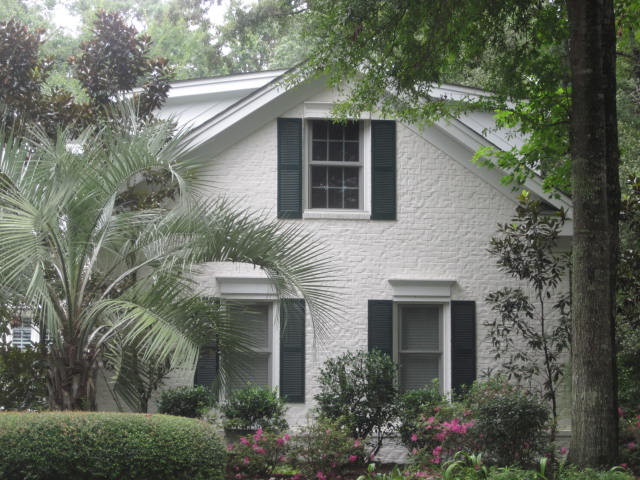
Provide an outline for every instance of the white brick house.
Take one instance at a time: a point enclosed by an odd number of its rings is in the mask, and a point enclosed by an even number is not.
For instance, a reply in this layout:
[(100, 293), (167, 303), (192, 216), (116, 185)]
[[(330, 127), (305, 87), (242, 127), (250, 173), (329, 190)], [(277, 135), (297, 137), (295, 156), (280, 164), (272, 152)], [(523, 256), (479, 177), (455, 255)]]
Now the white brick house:
[[(222, 195), (237, 201), (239, 205), (288, 222), (299, 224), (332, 252), (341, 296), (340, 310), (324, 341), (317, 341), (310, 317), (288, 312), (287, 331), (280, 332), (280, 311), (268, 280), (251, 266), (228, 264), (209, 265), (200, 279), (204, 295), (245, 301), (252, 305), (261, 347), (247, 379), (277, 387), (289, 400), (289, 422), (300, 423), (313, 403), (318, 369), (327, 357), (374, 346), (390, 352), (401, 365), (401, 385), (415, 387), (437, 377), (445, 391), (474, 379), (477, 374), (492, 364), (482, 325), (491, 315), (484, 301), (486, 295), (511, 281), (499, 272), (486, 250), (498, 223), (512, 218), (518, 195), (499, 182), (504, 172), (478, 167), (470, 161), (478, 147), (490, 144), (506, 150), (521, 140), (510, 132), (484, 131), (492, 126), (491, 114), (476, 113), (423, 128), (369, 114), (337, 127), (327, 121), (338, 93), (327, 88), (321, 79), (291, 89), (278, 82), (284, 70), (178, 82), (172, 88), (162, 116), (172, 116), (192, 128), (192, 153), (208, 160), (209, 195)], [(569, 198), (546, 198), (537, 179), (531, 179), (526, 188), (555, 207), (571, 208)], [(483, 93), (465, 87), (441, 86), (433, 94), (455, 98)], [(201, 362), (195, 381), (206, 381), (215, 369), (215, 356)], [(171, 380), (171, 385), (194, 383), (193, 372), (182, 372)], [(112, 402), (103, 394), (99, 407), (109, 409)], [(570, 241), (571, 223), (565, 225), (564, 240)]]

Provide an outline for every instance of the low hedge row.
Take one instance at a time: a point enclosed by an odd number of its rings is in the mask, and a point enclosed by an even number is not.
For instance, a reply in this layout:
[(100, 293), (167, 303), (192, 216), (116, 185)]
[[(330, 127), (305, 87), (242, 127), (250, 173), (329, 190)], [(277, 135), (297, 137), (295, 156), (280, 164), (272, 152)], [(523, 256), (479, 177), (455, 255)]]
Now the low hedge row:
[(35, 480), (64, 479), (73, 480), (94, 479), (161, 480), (208, 480), (221, 479), (226, 458), (222, 441), (211, 426), (203, 421), (162, 415), (74, 412), (45, 412), (41, 413), (0, 413), (0, 478), (7, 480)]

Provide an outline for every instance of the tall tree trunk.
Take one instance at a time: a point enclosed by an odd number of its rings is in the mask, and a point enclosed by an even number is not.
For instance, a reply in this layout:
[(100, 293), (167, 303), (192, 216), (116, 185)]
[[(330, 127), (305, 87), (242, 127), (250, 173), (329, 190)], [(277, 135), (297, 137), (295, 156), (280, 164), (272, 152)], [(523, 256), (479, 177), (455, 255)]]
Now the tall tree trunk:
[(615, 192), (611, 185), (611, 176), (617, 173), (617, 132), (607, 124), (615, 121), (615, 105), (611, 111), (609, 89), (615, 88), (615, 73), (610, 71), (611, 40), (615, 41), (611, 0), (568, 0), (570, 31), (570, 59), (572, 76), (571, 148), (574, 215), (572, 337), (572, 435), (569, 461), (582, 466), (602, 466), (615, 464), (617, 453), (617, 419), (616, 410), (613, 315), (614, 311), (612, 285), (614, 281), (617, 240), (617, 218)]

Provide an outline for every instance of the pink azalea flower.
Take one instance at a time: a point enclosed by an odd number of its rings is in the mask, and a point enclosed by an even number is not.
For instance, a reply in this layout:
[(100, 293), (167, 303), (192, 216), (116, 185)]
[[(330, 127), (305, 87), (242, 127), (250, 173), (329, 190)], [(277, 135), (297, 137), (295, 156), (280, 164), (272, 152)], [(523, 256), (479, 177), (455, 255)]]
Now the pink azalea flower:
[(276, 439), (277, 444), (280, 446), (281, 446), (285, 443), (285, 439), (280, 437)]
[(412, 442), (416, 442), (418, 439), (418, 437), (415, 433), (411, 435), (411, 440)]
[(627, 448), (631, 449), (635, 449), (637, 446), (637, 444), (633, 441), (632, 441), (627, 444)]
[(565, 455), (568, 451), (569, 450), (565, 447), (563, 447), (560, 449), (560, 453), (563, 455)]
[(624, 416), (624, 412), (623, 409), (618, 407), (617, 412), (618, 412), (618, 416), (620, 417)]
[(287, 460), (286, 456), (280, 456), (278, 459), (278, 461), (282, 462), (286, 462)]
[(250, 459), (248, 457), (244, 457), (243, 459), (243, 463), (247, 464), (250, 463)]
[(626, 463), (624, 463), (619, 466), (623, 468), (623, 469), (627, 469), (628, 468), (628, 464)]
[(256, 445), (255, 446), (254, 444), (253, 449), (257, 454), (263, 454), (265, 453), (265, 449)]
[(248, 440), (246, 437), (241, 437), (239, 440), (240, 443), (244, 445), (249, 445), (249, 441)]
[(350, 455), (349, 458), (349, 462), (356, 462), (358, 457), (355, 455)]
[(326, 476), (323, 472), (318, 471), (316, 474), (316, 478), (319, 480), (326, 480), (327, 477)]
[(416, 455), (417, 453), (417, 449), (415, 448), (413, 448), (411, 452), (412, 455)]
[(235, 476), (236, 479), (240, 480), (242, 478), (242, 474), (238, 473)]
[(357, 438), (354, 442), (354, 447), (359, 447), (361, 445), (361, 441), (358, 439)]
[(285, 434), (283, 437), (285, 441), (289, 441), (291, 437), (290, 436), (289, 434)]

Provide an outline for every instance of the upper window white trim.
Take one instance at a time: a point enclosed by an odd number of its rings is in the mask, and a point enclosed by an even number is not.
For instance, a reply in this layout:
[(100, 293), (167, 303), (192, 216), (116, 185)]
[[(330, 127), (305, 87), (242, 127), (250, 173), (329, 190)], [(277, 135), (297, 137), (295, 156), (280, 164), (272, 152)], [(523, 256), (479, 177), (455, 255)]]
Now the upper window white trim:
[(456, 280), (437, 280), (415, 279), (390, 279), (389, 282), (393, 290), (393, 300), (398, 301), (409, 299), (431, 299), (438, 298), (449, 299), (451, 296), (451, 289)]

